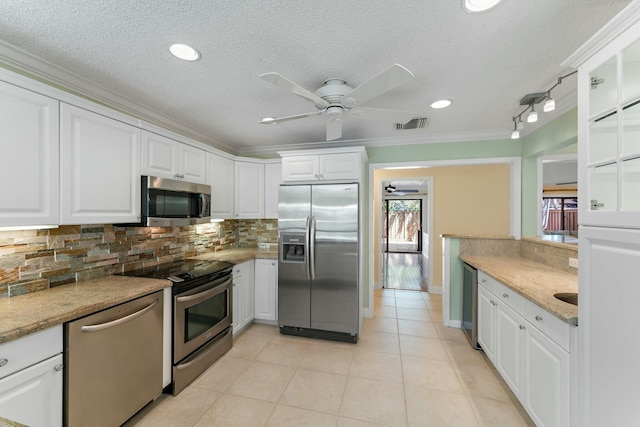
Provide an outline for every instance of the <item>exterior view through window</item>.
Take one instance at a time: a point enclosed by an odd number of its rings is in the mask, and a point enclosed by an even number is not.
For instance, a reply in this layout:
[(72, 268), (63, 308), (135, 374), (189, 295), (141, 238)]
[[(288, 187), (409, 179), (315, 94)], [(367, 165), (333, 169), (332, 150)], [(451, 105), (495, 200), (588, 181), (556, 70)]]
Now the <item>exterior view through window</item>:
[(386, 245), (385, 252), (421, 252), (422, 248), (422, 235), (421, 231), (422, 203), (422, 199), (386, 199), (384, 205), (384, 220), (383, 229)]

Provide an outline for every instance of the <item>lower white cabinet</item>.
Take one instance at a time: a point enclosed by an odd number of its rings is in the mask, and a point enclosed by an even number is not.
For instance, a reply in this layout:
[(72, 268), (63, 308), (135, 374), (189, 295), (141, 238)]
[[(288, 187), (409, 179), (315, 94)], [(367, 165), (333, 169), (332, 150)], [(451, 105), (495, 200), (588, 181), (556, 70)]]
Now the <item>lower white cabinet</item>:
[(277, 260), (267, 259), (255, 259), (255, 309), (254, 318), (262, 323), (277, 324)]
[(233, 311), (232, 315), (233, 333), (235, 334), (242, 330), (247, 325), (252, 322), (254, 315), (254, 261), (252, 260), (235, 265), (233, 269), (233, 291), (232, 295), (233, 301)]
[(57, 326), (52, 328), (0, 345), (0, 416), (7, 419), (33, 427), (48, 426), (62, 426), (63, 392), (62, 326)]
[[(571, 425), (571, 359), (569, 351), (569, 337), (572, 327), (509, 289), (483, 273), (479, 272), (479, 278), (486, 278), (485, 282), (480, 281), (478, 289), (478, 341), (489, 358), (537, 426), (542, 427), (563, 427)], [(530, 313), (534, 315), (529, 321)]]

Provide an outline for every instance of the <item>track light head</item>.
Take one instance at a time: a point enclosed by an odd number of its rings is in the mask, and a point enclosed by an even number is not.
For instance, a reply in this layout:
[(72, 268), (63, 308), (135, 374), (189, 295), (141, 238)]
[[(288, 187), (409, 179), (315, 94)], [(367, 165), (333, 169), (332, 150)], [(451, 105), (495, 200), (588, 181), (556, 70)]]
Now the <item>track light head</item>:
[(535, 110), (535, 107), (533, 103), (531, 105), (531, 110), (527, 116), (527, 121), (528, 123), (532, 123), (537, 122), (538, 118), (538, 114)]
[(550, 93), (549, 96), (549, 97), (545, 102), (543, 106), (543, 112), (550, 112), (554, 111), (556, 107), (554, 99), (550, 97)]

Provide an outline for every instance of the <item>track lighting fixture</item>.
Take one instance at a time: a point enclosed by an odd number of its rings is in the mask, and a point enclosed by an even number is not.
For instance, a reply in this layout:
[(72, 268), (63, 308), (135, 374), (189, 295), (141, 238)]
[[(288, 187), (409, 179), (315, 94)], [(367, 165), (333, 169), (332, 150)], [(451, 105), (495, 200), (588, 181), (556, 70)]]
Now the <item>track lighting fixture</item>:
[(527, 106), (524, 110), (512, 118), (514, 125), (514, 129), (511, 134), (511, 139), (518, 139), (520, 135), (519, 131), (524, 128), (524, 124), (522, 120), (523, 115), (528, 112), (526, 119), (527, 123), (533, 123), (538, 121), (538, 113), (535, 109), (535, 104), (538, 104), (544, 101), (542, 111), (546, 113), (554, 111), (556, 107), (555, 99), (551, 98), (551, 91), (561, 84), (564, 79), (577, 73), (577, 71), (573, 71), (563, 76), (559, 77), (556, 84), (555, 84), (545, 92), (533, 93), (527, 94), (521, 98), (520, 103), (521, 106)]

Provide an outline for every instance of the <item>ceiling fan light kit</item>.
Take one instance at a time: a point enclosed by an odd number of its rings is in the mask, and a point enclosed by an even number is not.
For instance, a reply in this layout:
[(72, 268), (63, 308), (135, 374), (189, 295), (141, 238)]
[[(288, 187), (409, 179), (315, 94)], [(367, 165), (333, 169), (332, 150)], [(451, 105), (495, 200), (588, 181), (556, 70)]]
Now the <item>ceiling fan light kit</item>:
[(342, 138), (342, 127), (343, 115), (345, 111), (355, 118), (360, 118), (376, 120), (384, 120), (394, 123), (407, 123), (420, 114), (414, 112), (392, 109), (374, 108), (362, 106), (367, 102), (413, 79), (413, 73), (406, 68), (398, 64), (394, 64), (355, 88), (350, 87), (344, 79), (334, 77), (326, 79), (321, 87), (314, 92), (309, 91), (278, 73), (273, 72), (261, 74), (260, 78), (296, 95), (314, 103), (315, 107), (321, 111), (277, 118), (268, 117), (261, 120), (260, 124), (273, 124), (327, 113), (326, 140), (330, 141)]
[(519, 130), (524, 129), (524, 124), (522, 120), (522, 116), (529, 111), (526, 120), (529, 123), (533, 123), (538, 121), (538, 112), (535, 111), (535, 105), (545, 101), (543, 105), (542, 111), (546, 113), (554, 111), (556, 108), (556, 101), (551, 96), (551, 91), (561, 84), (564, 79), (577, 73), (577, 70), (557, 78), (557, 82), (545, 92), (530, 93), (523, 96), (520, 101), (521, 106), (526, 105), (527, 107), (517, 115), (512, 117), (515, 127), (511, 134), (511, 139), (517, 139), (521, 136)]

